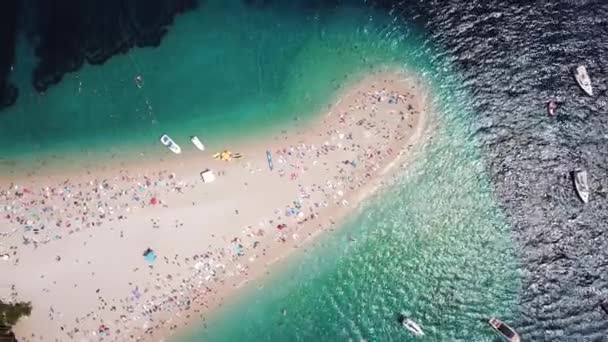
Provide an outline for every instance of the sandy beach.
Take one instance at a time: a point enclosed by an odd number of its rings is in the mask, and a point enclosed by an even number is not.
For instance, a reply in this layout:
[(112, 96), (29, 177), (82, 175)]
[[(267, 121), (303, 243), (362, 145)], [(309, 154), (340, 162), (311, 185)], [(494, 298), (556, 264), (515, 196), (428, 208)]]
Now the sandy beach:
[[(212, 309), (227, 299), (251, 279), (257, 279), (272, 271), (272, 266), (326, 229), (330, 229), (388, 180), (398, 165), (406, 163), (411, 149), (424, 140), (429, 109), (427, 92), (419, 79), (408, 73), (393, 70), (373, 73), (341, 90), (332, 104), (310, 121), (288, 130), (271, 132), (266, 136), (225, 143), (225, 149), (243, 156), (226, 161), (212, 158), (219, 150), (206, 150), (174, 155), (159, 143), (158, 154), (143, 160), (110, 161), (104, 166), (69, 167), (32, 174), (0, 175), (0, 300), (9, 301), (30, 301), (33, 308), (31, 316), (21, 320), (14, 330), (20, 341), (115, 341), (168, 340), (187, 325), (198, 325)], [(207, 168), (213, 171), (216, 181), (204, 183), (199, 173)], [(190, 141), (176, 141), (183, 147)], [(272, 169), (266, 155), (272, 159)]]

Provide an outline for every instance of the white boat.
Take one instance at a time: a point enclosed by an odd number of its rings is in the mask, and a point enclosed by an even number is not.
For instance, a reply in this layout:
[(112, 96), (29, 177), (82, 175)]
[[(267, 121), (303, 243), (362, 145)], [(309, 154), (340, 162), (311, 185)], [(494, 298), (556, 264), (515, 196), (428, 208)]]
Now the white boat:
[(491, 318), (488, 323), (502, 336), (504, 340), (511, 342), (520, 342), (520, 338), (516, 331), (509, 326), (507, 324), (496, 318)]
[(590, 96), (593, 96), (593, 91), (591, 81), (586, 69), (586, 67), (582, 65), (579, 65), (575, 70), (574, 76), (578, 84), (584, 91), (584, 92)]
[(202, 142), (201, 142), (197, 136), (191, 136), (191, 141), (200, 151), (204, 151), (205, 149), (205, 148)]
[(176, 154), (180, 154), (181, 150), (180, 146), (175, 143), (167, 134), (163, 134), (160, 138), (161, 143), (174, 153)]
[(423, 336), (425, 335), (421, 327), (414, 321), (408, 317), (403, 314), (402, 313), (399, 317), (400, 323), (401, 321), (402, 326), (409, 330), (410, 332), (416, 336)]
[(586, 171), (575, 171), (574, 174), (574, 180), (576, 191), (580, 198), (584, 203), (587, 203), (589, 199), (589, 194), (590, 194), (588, 182), (587, 173)]

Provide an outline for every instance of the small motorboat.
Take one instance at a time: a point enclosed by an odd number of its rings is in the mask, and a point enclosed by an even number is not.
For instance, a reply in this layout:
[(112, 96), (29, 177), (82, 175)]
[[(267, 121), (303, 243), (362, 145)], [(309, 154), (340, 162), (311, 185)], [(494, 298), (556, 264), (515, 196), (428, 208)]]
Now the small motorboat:
[(580, 65), (575, 69), (574, 76), (578, 84), (583, 90), (584, 92), (590, 96), (593, 96), (593, 91), (591, 81), (586, 69), (585, 65)]
[(160, 138), (161, 143), (175, 154), (180, 154), (181, 150), (180, 146), (175, 143), (167, 134), (163, 134)]
[(589, 188), (587, 173), (586, 171), (575, 171), (573, 174), (574, 182), (576, 191), (580, 198), (584, 203), (588, 203), (590, 191)]
[(421, 327), (414, 321), (410, 318), (403, 314), (399, 314), (399, 320), (403, 327), (410, 331), (410, 332), (416, 336), (423, 336), (425, 335)]
[(489, 320), (489, 324), (507, 341), (512, 342), (520, 342), (520, 338), (516, 331), (509, 326), (505, 323), (498, 319), (493, 317)]
[(547, 104), (547, 105), (548, 114), (551, 116), (555, 116), (558, 108), (558, 104), (556, 101), (550, 100)]
[(192, 143), (201, 151), (203, 151), (205, 150), (205, 146), (203, 144), (199, 139), (197, 136), (191, 136), (190, 138)]

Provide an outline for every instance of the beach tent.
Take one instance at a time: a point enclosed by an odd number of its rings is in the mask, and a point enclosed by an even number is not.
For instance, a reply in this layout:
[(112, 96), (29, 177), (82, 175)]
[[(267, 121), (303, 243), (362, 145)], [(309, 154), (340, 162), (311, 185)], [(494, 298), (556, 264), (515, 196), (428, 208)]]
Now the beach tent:
[(206, 170), (201, 171), (200, 175), (203, 181), (203, 182), (208, 183), (212, 182), (215, 180), (215, 176), (212, 170), (208, 169), (204, 169)]
[(149, 248), (148, 248), (144, 251), (143, 256), (144, 258), (147, 262), (152, 263), (155, 261), (156, 257), (156, 256), (153, 250)]

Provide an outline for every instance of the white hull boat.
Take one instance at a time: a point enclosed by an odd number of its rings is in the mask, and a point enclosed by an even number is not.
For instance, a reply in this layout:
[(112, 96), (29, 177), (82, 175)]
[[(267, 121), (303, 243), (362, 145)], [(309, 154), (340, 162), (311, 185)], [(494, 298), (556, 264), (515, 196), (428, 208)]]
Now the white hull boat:
[(205, 150), (205, 146), (203, 144), (199, 139), (197, 136), (191, 136), (191, 141), (200, 151), (204, 151)]
[(505, 323), (500, 320), (496, 318), (490, 318), (489, 323), (502, 337), (505, 341), (514, 342), (520, 342), (520, 338), (517, 332)]
[(403, 314), (401, 314), (399, 318), (400, 321), (403, 327), (410, 331), (413, 335), (418, 336), (424, 336), (425, 334), (420, 326), (414, 321), (408, 317)]
[(581, 65), (579, 65), (575, 70), (574, 76), (578, 84), (583, 90), (584, 92), (590, 96), (593, 96), (593, 90), (590, 78), (588, 74), (585, 66)]
[(160, 138), (161, 143), (171, 151), (176, 154), (180, 154), (181, 150), (180, 146), (175, 143), (167, 134), (163, 134)]
[(416, 336), (423, 336), (425, 335), (421, 328), (417, 323), (410, 319), (407, 319), (401, 324), (413, 334)]
[(588, 182), (587, 173), (586, 171), (575, 171), (574, 174), (574, 180), (576, 191), (580, 198), (584, 203), (588, 203), (589, 199), (589, 194), (590, 194)]

